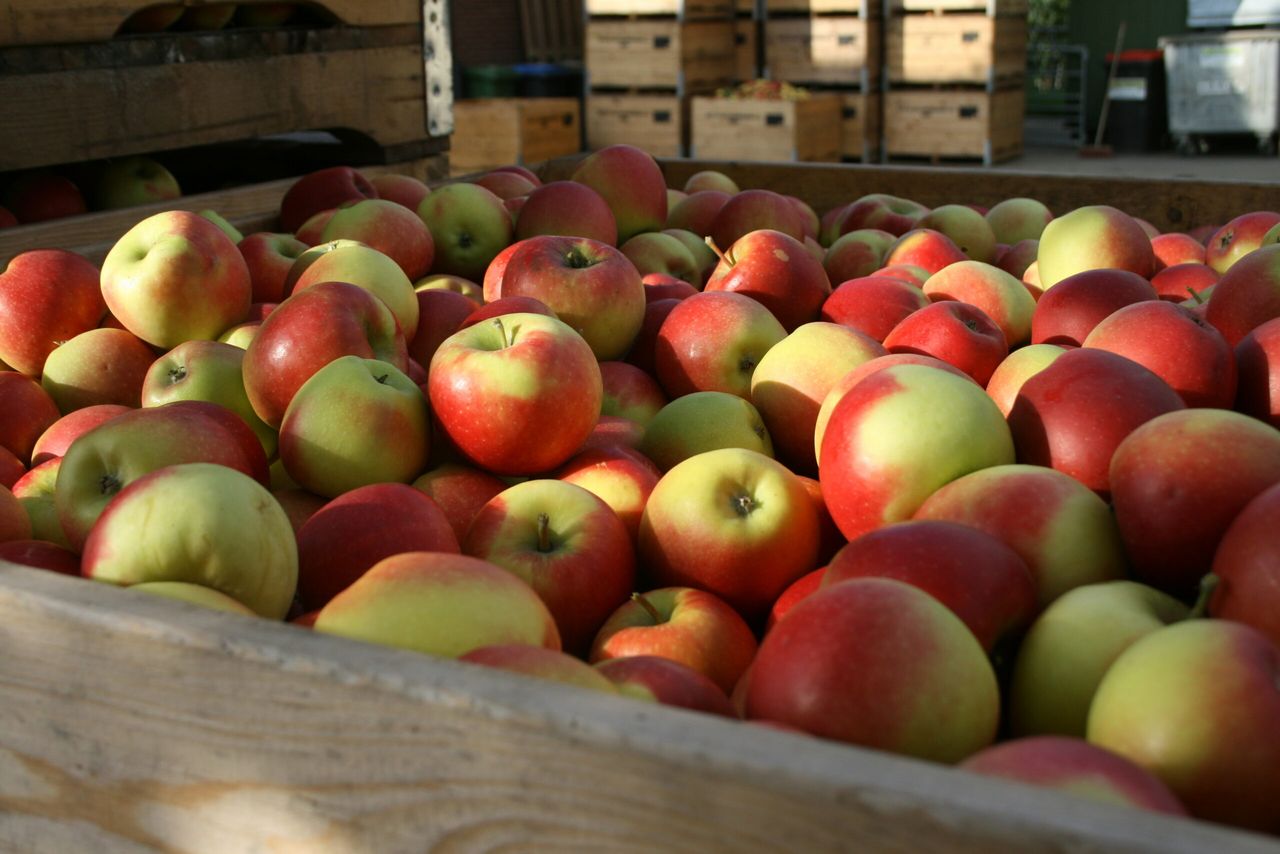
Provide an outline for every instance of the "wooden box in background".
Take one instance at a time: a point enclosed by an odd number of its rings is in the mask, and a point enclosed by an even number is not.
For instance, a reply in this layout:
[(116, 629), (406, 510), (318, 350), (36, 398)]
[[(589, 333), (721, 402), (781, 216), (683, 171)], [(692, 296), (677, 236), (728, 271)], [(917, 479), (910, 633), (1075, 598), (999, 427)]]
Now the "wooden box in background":
[(693, 97), (691, 157), (708, 160), (718, 159), (772, 161), (838, 161), (842, 150), (841, 96), (834, 93), (816, 93), (807, 98), (793, 101), (773, 101), (703, 97)]
[(596, 149), (615, 144), (628, 144), (636, 146), (657, 157), (684, 157), (688, 143), (689, 111), (689, 97), (672, 94), (636, 94), (592, 93), (587, 96), (586, 107), (587, 148)]
[(747, 81), (759, 78), (759, 42), (760, 22), (751, 18), (739, 18), (734, 21), (735, 45), (735, 79), (739, 81)]
[(934, 159), (980, 159), (986, 164), (1012, 159), (1022, 153), (1025, 91), (1018, 87), (991, 92), (976, 90), (919, 89), (891, 91), (884, 95), (884, 152), (888, 157), (904, 156)]
[(732, 81), (737, 63), (733, 20), (684, 22), (664, 19), (645, 19), (627, 20), (593, 19), (587, 22), (585, 45), (586, 72), (591, 87), (610, 87), (634, 89), (665, 88), (683, 92), (714, 87)]
[(990, 17), (980, 14), (913, 15), (894, 16), (885, 22), (885, 56), (888, 79), (892, 83), (939, 82), (967, 82), (993, 85), (998, 81), (1020, 79), (1025, 73), (1028, 30), (1026, 17)]
[(874, 17), (879, 15), (883, 0), (766, 0), (766, 13), (836, 14), (859, 15), (865, 17)]
[(848, 86), (865, 84), (868, 79), (876, 77), (880, 63), (879, 23), (861, 17), (822, 17), (778, 18), (768, 20), (765, 25), (765, 63), (771, 79), (799, 83), (817, 83)]
[(842, 108), (842, 156), (847, 159), (854, 159), (869, 163), (881, 146), (881, 95), (877, 93), (841, 92)]
[(450, 159), (451, 171), (456, 174), (479, 171), (512, 164), (534, 164), (580, 151), (582, 147), (580, 105), (577, 98), (495, 98), (458, 101), (454, 106), (454, 129)]
[(660, 15), (681, 16), (687, 19), (702, 18), (723, 17), (731, 13), (735, 6), (734, 0), (585, 0), (585, 10), (588, 15), (597, 16), (620, 15)]

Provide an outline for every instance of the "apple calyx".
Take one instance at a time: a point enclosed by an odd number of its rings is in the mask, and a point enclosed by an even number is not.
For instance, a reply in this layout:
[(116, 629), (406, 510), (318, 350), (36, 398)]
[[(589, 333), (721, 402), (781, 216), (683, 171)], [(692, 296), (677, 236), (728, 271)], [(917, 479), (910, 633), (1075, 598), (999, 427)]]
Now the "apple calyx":
[(1228, 230), (1223, 233), (1218, 242), (1219, 244), (1219, 249), (1224, 250), (1229, 247), (1234, 237), (1234, 230)]
[(730, 506), (739, 517), (746, 518), (756, 509), (757, 503), (752, 495), (745, 493), (740, 493), (730, 498)]
[(468, 232), (461, 232), (457, 235), (456, 242), (458, 247), (462, 249), (468, 249), (473, 245), (475, 241), (473, 236)]
[(574, 246), (567, 251), (564, 257), (566, 266), (572, 269), (583, 269), (588, 268), (594, 265), (596, 261), (587, 256), (578, 246)]
[(706, 245), (711, 249), (721, 262), (725, 263), (727, 266), (732, 267), (736, 265), (736, 260), (732, 253), (732, 246), (728, 252), (722, 251), (711, 236), (706, 236), (705, 241)]
[(101, 495), (110, 496), (117, 494), (122, 489), (123, 485), (119, 478), (115, 474), (108, 473), (103, 475), (99, 479), (99, 489)]
[(550, 534), (549, 525), (549, 515), (546, 513), (540, 513), (537, 518), (537, 551), (544, 554), (552, 551), (553, 547)]
[(1209, 573), (1200, 580), (1197, 599), (1186, 619), (1199, 619), (1208, 617), (1208, 607), (1215, 591), (1221, 583), (1220, 577), (1213, 573)]
[(632, 601), (638, 604), (648, 615), (653, 620), (655, 625), (663, 623), (664, 619), (652, 603), (642, 594), (638, 592), (633, 592), (630, 597)]
[(180, 365), (169, 370), (167, 375), (170, 385), (175, 385), (183, 381), (187, 375), (187, 370), (184, 365)]

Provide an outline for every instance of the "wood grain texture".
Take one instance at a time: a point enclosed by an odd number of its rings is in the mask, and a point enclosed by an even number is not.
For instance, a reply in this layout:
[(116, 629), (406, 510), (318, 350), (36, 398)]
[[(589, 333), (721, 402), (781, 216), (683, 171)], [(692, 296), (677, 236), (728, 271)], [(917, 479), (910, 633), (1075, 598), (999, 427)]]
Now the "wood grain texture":
[[(172, 202), (164, 202), (121, 210), (92, 213), (81, 216), (0, 230), (0, 270), (16, 255), (34, 248), (60, 248), (78, 252), (96, 264), (100, 263), (117, 239), (139, 221), (161, 211), (178, 209), (196, 212), (208, 209), (218, 212), (244, 233), (277, 229), (280, 200), (297, 177), (278, 180), (207, 193), (189, 195)], [(440, 155), (409, 162), (383, 166), (363, 166), (359, 170), (370, 176), (386, 172), (397, 172), (411, 175), (425, 181), (437, 182), (447, 175), (447, 156)]]
[[(0, 9), (0, 46), (98, 42), (110, 40), (129, 16), (138, 11), (156, 4), (155, 0), (7, 0)], [(421, 22), (421, 0), (381, 0), (375, 3), (364, 0), (313, 0), (313, 4), (328, 11), (340, 21), (353, 26), (382, 26)], [(239, 0), (248, 3), (267, 2), (271, 0)], [(188, 0), (184, 4), (189, 6), (202, 4)]]
[(594, 19), (587, 22), (585, 38), (585, 64), (590, 85), (594, 87), (657, 88), (686, 91), (699, 90), (729, 82), (735, 74), (736, 56), (734, 25), (731, 20), (678, 22), (673, 20), (651, 19), (628, 20)]
[(736, 851), (1179, 852), (1274, 853), (1275, 842), (1198, 823), (1095, 804), (913, 761), (409, 653), (363, 645), (268, 621), (229, 615), (35, 570), (0, 568), (0, 848), (30, 852), (81, 850), (194, 852), (520, 851)]
[(577, 153), (581, 144), (580, 104), (577, 98), (486, 98), (460, 101), (454, 105), (455, 128), (452, 138), (451, 167), (453, 171), (480, 171), (510, 164), (536, 164), (552, 158)]

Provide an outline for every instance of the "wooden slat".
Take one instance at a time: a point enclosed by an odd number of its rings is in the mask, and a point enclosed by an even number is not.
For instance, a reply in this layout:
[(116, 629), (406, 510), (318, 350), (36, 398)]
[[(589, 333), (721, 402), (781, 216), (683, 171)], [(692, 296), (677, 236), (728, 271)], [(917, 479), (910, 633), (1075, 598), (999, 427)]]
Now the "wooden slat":
[(786, 13), (823, 14), (844, 14), (859, 15), (863, 17), (878, 17), (882, 4), (881, 0), (766, 0), (766, 10), (767, 14)]
[(840, 158), (842, 144), (841, 97), (837, 94), (814, 94), (808, 99), (796, 101), (761, 101), (694, 97), (691, 108), (692, 133), (691, 154), (700, 159), (735, 159), (769, 161), (834, 161)]
[(733, 0), (585, 0), (585, 8), (588, 15), (613, 15), (630, 16), (659, 15), (683, 15), (686, 19), (703, 18), (722, 18), (733, 12), (734, 6)]
[(888, 79), (892, 82), (959, 82), (986, 83), (990, 80), (1022, 77), (1026, 71), (1027, 23), (1025, 17), (992, 18), (971, 14), (955, 15), (906, 15), (888, 19), (885, 28), (885, 56)]
[[(98, 265), (120, 236), (142, 219), (165, 210), (216, 211), (245, 233), (277, 229), (280, 200), (297, 178), (291, 177), (232, 189), (186, 196), (174, 201), (90, 214), (0, 230), (0, 270), (15, 255), (35, 248), (62, 248), (78, 252)], [(424, 181), (437, 182), (447, 176), (447, 156), (438, 155), (409, 162), (383, 166), (362, 166), (359, 171), (370, 176), (387, 172), (410, 174)]]
[(988, 93), (984, 91), (922, 90), (891, 91), (886, 93), (884, 103), (884, 146), (886, 154), (934, 157), (962, 157), (982, 159), (988, 153), (996, 163), (1021, 152), (1023, 111), (1025, 96), (1022, 88)]
[(0, 99), (9, 115), (22, 116), (24, 130), (0, 148), (0, 171), (171, 149), (307, 129), (348, 128), (365, 134), (386, 147), (427, 137), (423, 52), (420, 44), (376, 49), (270, 56), (251, 61), (205, 62), (103, 70), (0, 76)]
[(599, 149), (610, 145), (623, 143), (636, 146), (657, 157), (680, 157), (687, 151), (689, 120), (689, 98), (672, 95), (646, 95), (593, 93), (586, 98), (586, 113), (585, 126), (588, 149)]
[(859, 17), (841, 16), (770, 19), (765, 24), (765, 62), (770, 78), (789, 82), (846, 85), (863, 85), (866, 80), (877, 75), (880, 65), (880, 28), (878, 22)]
[(891, 11), (895, 13), (900, 12), (961, 12), (978, 11), (995, 16), (1010, 16), (1025, 15), (1028, 10), (1028, 0), (891, 0)]
[(255, 618), (229, 615), (55, 574), (3, 566), (0, 583), (0, 848), (18, 851), (304, 852), (525, 850), (615, 852), (797, 851), (1136, 852), (1255, 854), (1274, 851), (1273, 840), (1084, 800), (818, 740), (405, 652), (358, 644)]
[(536, 164), (549, 159), (577, 152), (581, 147), (580, 105), (576, 98), (535, 98), (531, 99), (483, 99), (463, 101), (455, 103), (455, 127), (452, 140), (451, 165), (454, 172), (479, 171), (511, 164)]
[(586, 68), (591, 87), (659, 88), (695, 90), (722, 85), (734, 77), (736, 59), (733, 21), (686, 21), (637, 19), (632, 20), (592, 20), (587, 23), (585, 54)]
[[(127, 18), (135, 12), (156, 4), (155, 0), (7, 0), (0, 9), (0, 46), (102, 42), (112, 38)], [(365, 27), (421, 23), (421, 0), (382, 0), (378, 2), (363, 0), (313, 0), (314, 4), (323, 8), (347, 25)], [(270, 2), (270, 0), (240, 0), (246, 3)]]

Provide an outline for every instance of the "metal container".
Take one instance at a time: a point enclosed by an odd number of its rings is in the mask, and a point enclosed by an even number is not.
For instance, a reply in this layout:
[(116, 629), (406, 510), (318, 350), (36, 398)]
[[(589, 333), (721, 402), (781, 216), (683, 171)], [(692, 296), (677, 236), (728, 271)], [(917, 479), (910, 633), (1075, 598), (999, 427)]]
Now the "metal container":
[(1189, 0), (1187, 23), (1188, 27), (1224, 27), (1273, 24), (1280, 23), (1280, 0)]
[(1254, 134), (1263, 150), (1274, 151), (1280, 124), (1280, 31), (1244, 30), (1221, 33), (1166, 37), (1159, 41), (1164, 53), (1167, 80), (1169, 128), (1180, 150), (1190, 153), (1207, 147), (1205, 135), (1226, 134)]

